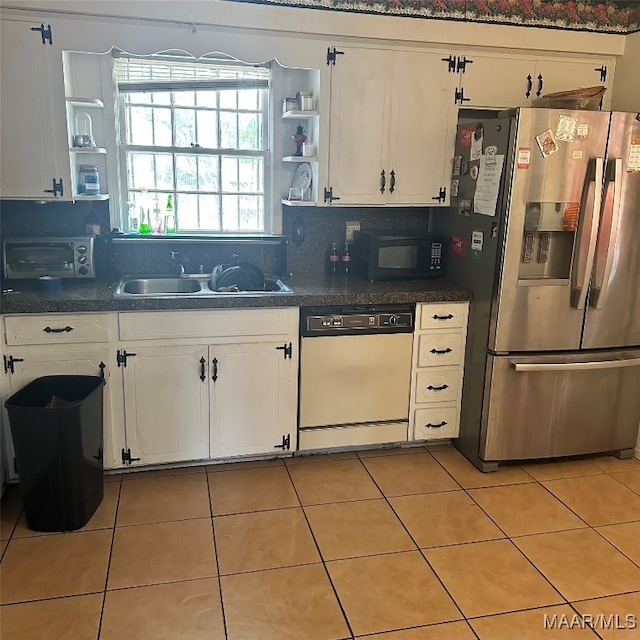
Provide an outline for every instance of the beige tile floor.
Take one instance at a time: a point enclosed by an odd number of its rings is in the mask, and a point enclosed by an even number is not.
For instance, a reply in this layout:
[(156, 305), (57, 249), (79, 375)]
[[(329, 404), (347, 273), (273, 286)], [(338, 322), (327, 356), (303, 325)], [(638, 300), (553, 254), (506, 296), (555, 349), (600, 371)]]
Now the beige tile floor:
[[(441, 447), (367, 451), (107, 476), (103, 503), (82, 531), (47, 535), (27, 529), (18, 487), (9, 486), (2, 500), (1, 531), (0, 638), (7, 640), (331, 640), (362, 638), (373, 640), (548, 640), (571, 638), (640, 639), (640, 461), (600, 457), (505, 467), (492, 474), (481, 474), (452, 447)], [(555, 629), (544, 629), (545, 620), (557, 622)], [(593, 616), (595, 631), (582, 617)]]

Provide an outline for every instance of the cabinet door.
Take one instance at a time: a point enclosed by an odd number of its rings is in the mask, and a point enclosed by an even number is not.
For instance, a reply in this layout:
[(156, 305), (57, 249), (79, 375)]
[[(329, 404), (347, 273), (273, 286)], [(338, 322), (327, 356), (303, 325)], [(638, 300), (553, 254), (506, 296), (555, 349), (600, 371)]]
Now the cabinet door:
[(348, 49), (338, 59), (331, 72), (330, 138), (329, 186), (333, 188), (333, 196), (340, 198), (338, 204), (383, 204), (386, 198), (381, 191), (381, 172), (385, 169), (385, 178), (388, 186), (388, 168), (384, 168), (387, 151), (388, 112), (389, 108), (391, 69), (393, 53), (388, 51)]
[(455, 136), (455, 118), (458, 112), (453, 103), (454, 80), (441, 62), (441, 55), (402, 52), (395, 55), (392, 74), (391, 117), (389, 132), (389, 157), (386, 167), (388, 174), (386, 200), (389, 204), (408, 205), (425, 205), (448, 204), (448, 188), (446, 201), (439, 200), (440, 189), (446, 187), (450, 181), (450, 164)]
[(209, 352), (212, 420), (211, 425), (211, 445), (212, 457), (227, 457), (246, 454), (282, 453), (287, 450), (281, 448), (283, 437), (289, 437), (290, 449), (295, 450), (296, 430), (297, 358), (284, 358), (283, 342), (211, 346)]
[[(104, 464), (105, 468), (111, 468), (115, 466), (112, 454), (111, 417), (111, 383), (108, 369), (105, 365), (109, 362), (107, 349), (75, 349), (71, 346), (59, 347), (8, 347), (6, 355), (14, 358), (13, 373), (8, 375), (9, 380), (8, 387), (9, 393), (13, 394), (38, 377), (52, 375), (100, 375), (103, 370), (107, 383), (103, 388), (103, 406)], [(7, 460), (13, 461), (13, 450), (8, 421), (6, 427)], [(14, 464), (10, 463), (8, 471), (10, 480), (16, 478)]]
[[(607, 59), (596, 58), (592, 60), (576, 60), (572, 61), (549, 59), (539, 59), (536, 66), (533, 99), (537, 98), (539, 90), (541, 96), (551, 93), (601, 85), (607, 86), (611, 73), (607, 72), (607, 81), (602, 81), (600, 68), (606, 66), (611, 72), (614, 68)], [(610, 95), (605, 94), (605, 108), (610, 102)]]
[(32, 31), (32, 27), (40, 27), (39, 23), (29, 21), (1, 20), (0, 25), (0, 74), (2, 78), (2, 90), (0, 96), (0, 192), (3, 198), (26, 198), (49, 199), (54, 198), (54, 194), (45, 190), (53, 190), (53, 180), (61, 180), (65, 198), (70, 196), (70, 175), (66, 135), (64, 89), (62, 69), (62, 55), (60, 49), (47, 43), (43, 44), (39, 31)]
[[(132, 458), (140, 458), (140, 464), (151, 464), (209, 458), (209, 422), (208, 389), (206, 374), (206, 348), (198, 346), (166, 347), (145, 347), (136, 345), (127, 349), (127, 365), (123, 368), (126, 447), (130, 449)], [(200, 379), (204, 368), (204, 380)]]
[(491, 108), (509, 108), (530, 105), (531, 99), (535, 98), (535, 89), (537, 85), (534, 79), (535, 73), (535, 58), (520, 57), (502, 54), (480, 54), (476, 52), (467, 52), (458, 57), (467, 60), (463, 70), (459, 74), (459, 89), (463, 92), (464, 102), (458, 106), (468, 108), (484, 107)]

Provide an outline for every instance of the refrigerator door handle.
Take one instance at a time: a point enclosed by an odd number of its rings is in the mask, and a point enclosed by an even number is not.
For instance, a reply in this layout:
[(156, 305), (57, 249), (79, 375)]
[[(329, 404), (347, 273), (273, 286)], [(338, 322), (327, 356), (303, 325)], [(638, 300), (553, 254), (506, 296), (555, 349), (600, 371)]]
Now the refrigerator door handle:
[(517, 372), (537, 372), (591, 370), (613, 369), (640, 366), (640, 358), (623, 359), (602, 361), (585, 362), (563, 363), (527, 363), (511, 362), (512, 368)]
[[(595, 258), (596, 245), (599, 223), (599, 215), (601, 210), (604, 168), (604, 161), (602, 157), (598, 157), (590, 164), (588, 176), (589, 186), (587, 196), (585, 200), (585, 215), (583, 223), (589, 226), (587, 248), (583, 250), (582, 245), (585, 239), (581, 238), (577, 248), (576, 264), (572, 270), (572, 280), (571, 305), (577, 309), (584, 309)], [(589, 195), (593, 191), (593, 205), (589, 207)]]
[(607, 228), (606, 238), (599, 237), (594, 272), (594, 281), (590, 298), (590, 306), (601, 310), (604, 306), (613, 263), (615, 242), (618, 232), (620, 214), (623, 170), (623, 162), (621, 157), (608, 161), (604, 193), (601, 232), (602, 236)]

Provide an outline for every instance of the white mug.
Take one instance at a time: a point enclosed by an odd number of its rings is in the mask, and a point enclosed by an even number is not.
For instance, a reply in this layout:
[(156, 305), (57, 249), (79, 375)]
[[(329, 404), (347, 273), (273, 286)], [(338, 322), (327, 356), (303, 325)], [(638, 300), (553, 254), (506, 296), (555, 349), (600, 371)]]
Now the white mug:
[(315, 152), (316, 148), (314, 144), (311, 144), (303, 143), (302, 148), (302, 155), (306, 157), (311, 157), (315, 156)]

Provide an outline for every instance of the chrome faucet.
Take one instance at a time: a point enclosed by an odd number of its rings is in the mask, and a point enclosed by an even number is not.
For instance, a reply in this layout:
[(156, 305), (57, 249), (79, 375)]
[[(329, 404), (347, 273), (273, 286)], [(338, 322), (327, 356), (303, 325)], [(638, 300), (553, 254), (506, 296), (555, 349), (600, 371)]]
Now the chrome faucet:
[(171, 251), (170, 254), (173, 261), (181, 260), (183, 262), (178, 262), (178, 275), (181, 276), (185, 275), (186, 271), (183, 263), (190, 262), (189, 259), (178, 252), (174, 251)]

